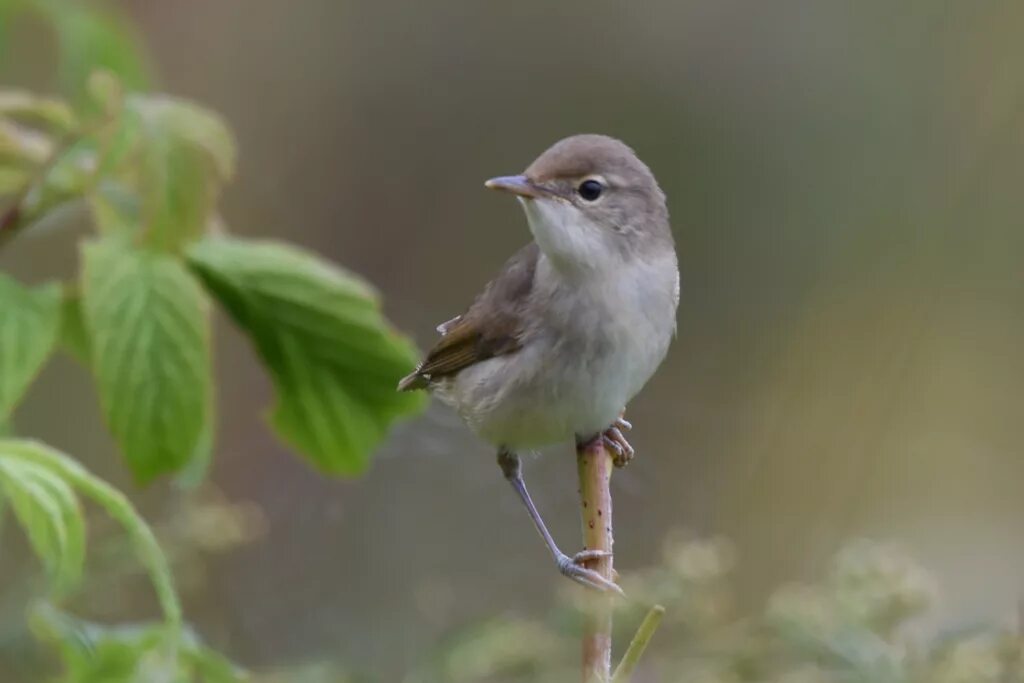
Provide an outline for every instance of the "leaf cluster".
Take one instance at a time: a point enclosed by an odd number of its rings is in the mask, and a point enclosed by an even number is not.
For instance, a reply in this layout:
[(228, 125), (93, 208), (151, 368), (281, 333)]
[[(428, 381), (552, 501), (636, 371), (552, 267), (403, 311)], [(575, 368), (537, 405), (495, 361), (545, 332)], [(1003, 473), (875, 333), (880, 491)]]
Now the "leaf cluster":
[[(0, 273), (0, 422), (7, 422), (35, 376), (60, 345), (92, 370), (106, 421), (138, 481), (206, 461), (214, 434), (210, 312), (214, 301), (248, 337), (274, 383), (278, 400), (270, 421), (278, 436), (324, 472), (352, 475), (365, 470), (372, 451), (394, 420), (419, 410), (423, 397), (393, 391), (398, 379), (415, 364), (415, 348), (385, 322), (376, 291), (358, 276), (291, 245), (232, 237), (216, 207), (220, 193), (236, 167), (236, 144), (223, 118), (197, 104), (169, 96), (131, 91), (127, 85), (143, 80), (141, 67), (124, 78), (109, 71), (92, 71), (80, 96), (67, 101), (20, 91), (0, 91), (0, 247), (52, 217), (59, 207), (71, 205), (87, 209), (95, 233), (81, 244), (80, 271), (63, 282), (26, 286)], [(71, 54), (95, 52), (99, 64), (120, 65), (118, 43), (85, 48), (81, 40), (122, 34), (77, 9), (52, 13), (56, 29)], [(51, 14), (54, 2), (21, 3)]]
[[(26, 284), (0, 272), (0, 509), (18, 522), (49, 578), (49, 600), (30, 609), (30, 627), (40, 640), (53, 645), (63, 664), (62, 682), (70, 683), (160, 681), (227, 683), (243, 680), (243, 672), (204, 645), (184, 624), (168, 563), (153, 534), (125, 496), (86, 471), (74, 459), (40, 443), (14, 437), (13, 414), (48, 361), (60, 350), (76, 358), (93, 376), (105, 422), (137, 482), (175, 471), (192, 483), (202, 477), (215, 440), (211, 314), (217, 305), (249, 340), (273, 382), (277, 398), (270, 423), (278, 436), (325, 473), (351, 475), (361, 472), (394, 421), (421, 409), (424, 398), (395, 392), (396, 382), (414, 366), (416, 350), (384, 320), (377, 292), (360, 277), (295, 246), (232, 236), (217, 207), (222, 190), (235, 174), (237, 146), (225, 119), (195, 102), (152, 92), (152, 72), (128, 21), (103, 4), (62, 0), (0, 0), (0, 56), (6, 32), (28, 16), (45, 26), (56, 40), (62, 97), (0, 88), (0, 251), (12, 251), (16, 240), (63, 221), (69, 213), (87, 216), (93, 231), (79, 246), (78, 268), (59, 281)], [(80, 583), (86, 556), (86, 521), (81, 500), (92, 501), (119, 523), (154, 587), (164, 618), (152, 623), (113, 627), (85, 622), (57, 606)]]

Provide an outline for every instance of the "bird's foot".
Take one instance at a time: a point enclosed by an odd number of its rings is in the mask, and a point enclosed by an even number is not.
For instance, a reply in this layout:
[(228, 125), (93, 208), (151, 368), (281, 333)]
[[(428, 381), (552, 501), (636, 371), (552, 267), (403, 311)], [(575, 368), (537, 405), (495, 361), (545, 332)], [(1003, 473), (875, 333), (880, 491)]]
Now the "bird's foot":
[(556, 558), (556, 562), (559, 572), (577, 583), (589, 588), (603, 592), (611, 592), (624, 597), (625, 595), (621, 588), (615, 583), (607, 579), (597, 572), (584, 566), (584, 562), (613, 556), (611, 552), (596, 550), (584, 550), (571, 557), (560, 553)]
[(632, 424), (620, 417), (613, 425), (587, 442), (578, 442), (579, 447), (585, 449), (600, 445), (611, 451), (614, 465), (619, 468), (625, 467), (635, 457), (635, 449), (630, 445), (623, 432), (632, 428)]
[(610, 448), (614, 453), (613, 462), (615, 466), (621, 468), (626, 466), (632, 460), (635, 455), (635, 451), (626, 438), (623, 432), (632, 428), (632, 425), (621, 416), (615, 423), (604, 432), (601, 436), (604, 440), (606, 446)]

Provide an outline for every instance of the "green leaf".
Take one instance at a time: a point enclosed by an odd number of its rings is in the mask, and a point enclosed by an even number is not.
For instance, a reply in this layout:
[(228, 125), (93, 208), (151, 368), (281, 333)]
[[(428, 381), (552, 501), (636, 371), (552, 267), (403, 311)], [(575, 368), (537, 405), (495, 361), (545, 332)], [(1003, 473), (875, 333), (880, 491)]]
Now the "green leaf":
[(116, 521), (125, 529), (138, 560), (145, 566), (164, 614), (167, 631), (177, 633), (181, 625), (181, 607), (173, 586), (173, 581), (167, 560), (159, 546), (152, 531), (123, 494), (90, 473), (72, 458), (45, 445), (34, 441), (9, 439), (0, 441), (0, 461), (15, 459), (44, 467), (66, 482), (85, 497), (97, 503)]
[(44, 97), (20, 90), (2, 90), (0, 94), (0, 117), (42, 128), (60, 134), (65, 134), (76, 126), (76, 118), (72, 110), (65, 102), (52, 98)]
[(204, 426), (194, 451), (187, 464), (175, 477), (175, 484), (183, 490), (193, 490), (197, 488), (204, 482), (211, 463), (213, 455), (216, 417), (215, 409), (212, 405), (207, 414)]
[(64, 543), (55, 576), (55, 590), (57, 594), (66, 593), (77, 584), (81, 577), (85, 559), (86, 535), (84, 517), (77, 497), (69, 485), (57, 475), (47, 468), (35, 466), (30, 477), (34, 477), (39, 487), (47, 492), (53, 500), (57, 501), (62, 518), (60, 523), (65, 529)]
[(238, 325), (247, 332), (273, 378), (278, 400), (271, 422), (282, 439), (309, 457), (318, 468), (331, 473), (354, 474), (367, 468), (370, 452), (381, 441), (393, 419), (416, 411), (424, 405), (423, 397), (394, 391), (398, 380), (414, 366), (417, 355), (409, 342), (395, 333), (382, 317), (375, 292), (359, 278), (298, 249), (271, 242), (257, 243), (212, 236), (194, 245), (187, 254), (191, 266)]
[(141, 212), (137, 198), (132, 194), (131, 190), (120, 183), (110, 180), (100, 181), (95, 191), (90, 194), (88, 201), (94, 224), (99, 233), (123, 236), (138, 232), (141, 219)]
[(95, 3), (69, 2), (65, 0), (34, 0), (32, 4), (53, 26), (57, 34), (60, 49), (59, 74), (65, 90), (78, 102), (88, 102), (87, 85), (89, 76), (97, 69), (113, 72), (128, 90), (146, 90), (151, 82), (150, 70), (140, 43), (130, 22), (122, 15), (106, 7), (98, 7)]
[[(143, 122), (138, 112), (120, 103), (105, 102), (98, 106), (117, 108), (109, 123), (97, 130), (91, 138), (101, 152), (95, 170), (95, 175), (101, 182), (119, 182), (133, 194), (137, 194), (136, 185), (129, 187), (129, 180), (138, 185), (139, 167), (142, 159), (144, 136)], [(136, 204), (140, 204), (139, 198), (132, 198)]]
[(85, 529), (81, 510), (72, 489), (59, 477), (44, 466), (11, 457), (0, 450), (0, 483), (33, 548), (46, 567), (54, 583), (55, 592), (62, 593), (75, 584), (81, 575), (85, 551)]
[(110, 627), (82, 620), (49, 604), (43, 603), (32, 606), (29, 617), (30, 627), (36, 638), (55, 647), (62, 661), (65, 676), (61, 680), (77, 683), (138, 683), (142, 681), (188, 681), (181, 674), (180, 668), (170, 655), (171, 648), (167, 647), (167, 629), (161, 624), (145, 624)]
[(53, 284), (29, 289), (0, 273), (0, 371), (0, 420), (8, 417), (50, 355), (57, 340), (60, 323), (61, 291), (59, 285)]
[(63, 349), (82, 364), (88, 367), (91, 362), (91, 342), (85, 322), (80, 295), (74, 292), (66, 292), (62, 300), (60, 342)]
[(160, 135), (153, 135), (146, 143), (142, 169), (143, 177), (144, 220), (149, 243), (165, 250), (175, 250), (202, 235), (205, 230), (208, 217), (214, 206), (217, 189), (209, 177), (205, 159), (199, 152)]
[(227, 659), (203, 645), (189, 628), (178, 643), (169, 644), (167, 628), (160, 623), (145, 623), (111, 627), (83, 620), (46, 603), (33, 605), (30, 614), (31, 629), (37, 638), (55, 647), (63, 662), (67, 680), (77, 683), (139, 683), (143, 681), (163, 681), (215, 683), (240, 683), (246, 679), (244, 672)]
[(137, 249), (113, 238), (87, 244), (83, 251), (83, 285), (85, 320), (92, 343), (92, 362), (106, 419), (138, 480), (146, 481), (163, 472), (177, 470), (186, 465), (200, 444), (211, 403), (209, 309), (201, 288), (179, 261), (163, 254)]
[(29, 466), (17, 461), (0, 460), (0, 483), (5, 497), (10, 503), (18, 520), (25, 532), (35, 553), (44, 564), (51, 576), (56, 575), (63, 549), (66, 544), (66, 529), (63, 525), (63, 516), (57, 502), (53, 500), (22, 470)]
[(163, 249), (176, 250), (203, 234), (206, 230), (222, 183), (230, 177), (235, 163), (234, 142), (225, 124), (215, 115), (189, 102), (167, 97), (136, 97), (129, 99), (129, 108), (140, 117), (142, 129), (141, 189), (143, 200), (143, 216), (149, 242)]
[(4, 167), (24, 170), (35, 169), (44, 164), (51, 154), (54, 146), (53, 141), (45, 134), (17, 125), (0, 117), (0, 162)]
[(213, 164), (218, 177), (222, 180), (228, 180), (234, 175), (237, 153), (235, 140), (225, 121), (216, 113), (188, 100), (164, 95), (135, 96), (129, 100), (130, 107), (140, 115), (144, 125), (174, 140), (203, 152)]

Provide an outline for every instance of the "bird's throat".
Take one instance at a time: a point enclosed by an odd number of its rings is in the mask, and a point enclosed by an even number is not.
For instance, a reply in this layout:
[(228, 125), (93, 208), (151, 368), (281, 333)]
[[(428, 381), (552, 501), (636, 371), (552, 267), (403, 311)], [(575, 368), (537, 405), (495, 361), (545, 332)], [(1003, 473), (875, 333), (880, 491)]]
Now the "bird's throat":
[(567, 275), (580, 276), (615, 267), (613, 261), (616, 257), (604, 242), (600, 227), (592, 223), (582, 212), (569, 202), (557, 199), (521, 199), (531, 232), (542, 252), (558, 270)]

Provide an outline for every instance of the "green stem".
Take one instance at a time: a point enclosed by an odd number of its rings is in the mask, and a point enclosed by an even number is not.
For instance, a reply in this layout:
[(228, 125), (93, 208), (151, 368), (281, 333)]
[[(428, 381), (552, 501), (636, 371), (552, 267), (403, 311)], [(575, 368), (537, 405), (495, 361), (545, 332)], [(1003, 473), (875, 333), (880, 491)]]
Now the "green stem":
[(648, 612), (637, 631), (615, 672), (611, 683), (627, 683), (660, 623), (665, 612), (665, 608), (660, 605), (655, 605)]

